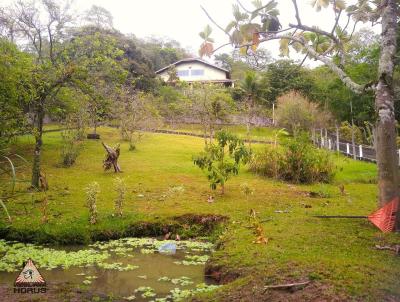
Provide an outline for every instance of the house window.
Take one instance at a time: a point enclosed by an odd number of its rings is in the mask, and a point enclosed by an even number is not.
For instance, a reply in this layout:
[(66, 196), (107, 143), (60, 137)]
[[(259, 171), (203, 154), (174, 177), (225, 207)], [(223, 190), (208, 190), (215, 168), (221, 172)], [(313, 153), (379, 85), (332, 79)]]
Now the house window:
[(193, 69), (195, 70), (191, 70), (191, 75), (194, 76), (203, 76), (204, 74), (204, 70), (200, 69)]
[(180, 77), (190, 76), (189, 75), (189, 70), (178, 70), (177, 72), (177, 76)]

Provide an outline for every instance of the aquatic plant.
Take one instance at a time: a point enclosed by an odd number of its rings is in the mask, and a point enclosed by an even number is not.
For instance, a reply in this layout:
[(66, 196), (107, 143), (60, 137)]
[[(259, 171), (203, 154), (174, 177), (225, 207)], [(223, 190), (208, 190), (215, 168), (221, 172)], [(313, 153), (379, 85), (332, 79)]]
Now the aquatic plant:
[(97, 264), (110, 257), (110, 254), (106, 251), (97, 251), (93, 249), (87, 249), (68, 252), (61, 250), (57, 250), (39, 245), (18, 243), (8, 242), (4, 240), (0, 240), (0, 255), (4, 255), (0, 259), (0, 271), (12, 272), (21, 269), (22, 263), (28, 259), (31, 258), (39, 268), (43, 268), (49, 270), (57, 267), (61, 267), (65, 269), (71, 266), (81, 266)]
[(172, 300), (178, 302), (186, 299), (196, 294), (197, 293), (203, 293), (212, 291), (218, 288), (220, 286), (216, 285), (208, 285), (204, 283), (202, 283), (197, 285), (196, 284), (196, 288), (191, 290), (187, 289), (181, 290), (183, 289), (175, 288), (170, 291)]
[(209, 257), (208, 255), (186, 255), (185, 258), (185, 260), (180, 261), (176, 261), (173, 263), (180, 265), (203, 265), (208, 261)]
[(130, 295), (132, 296), (126, 296), (122, 298), (129, 301), (137, 299), (136, 298), (136, 296), (134, 295)]
[(148, 286), (142, 286), (138, 288), (133, 292), (138, 293), (142, 292), (141, 296), (144, 298), (149, 298), (157, 296), (153, 288)]

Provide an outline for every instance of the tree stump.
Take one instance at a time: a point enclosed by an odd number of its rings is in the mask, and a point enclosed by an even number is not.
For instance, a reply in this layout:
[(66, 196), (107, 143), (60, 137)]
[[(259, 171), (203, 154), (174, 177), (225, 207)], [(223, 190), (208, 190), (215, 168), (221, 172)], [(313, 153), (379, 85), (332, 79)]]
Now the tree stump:
[(118, 163), (118, 159), (120, 154), (120, 148), (119, 143), (114, 150), (113, 148), (112, 148), (106, 145), (102, 142), (102, 144), (105, 149), (107, 153), (105, 160), (103, 162), (103, 166), (105, 171), (109, 170), (113, 165), (114, 171), (115, 173), (122, 172), (120, 168)]

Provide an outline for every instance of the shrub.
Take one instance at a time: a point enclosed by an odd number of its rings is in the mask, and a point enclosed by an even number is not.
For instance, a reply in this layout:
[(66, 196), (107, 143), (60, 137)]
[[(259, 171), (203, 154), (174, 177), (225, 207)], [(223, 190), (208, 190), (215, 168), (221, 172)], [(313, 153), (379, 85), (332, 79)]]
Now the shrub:
[(86, 190), (86, 196), (87, 206), (89, 210), (89, 220), (90, 224), (96, 224), (97, 222), (97, 208), (96, 204), (97, 200), (97, 196), (100, 191), (100, 189), (99, 184), (95, 181), (91, 183), (85, 188)]
[(61, 132), (62, 141), (61, 154), (61, 164), (65, 167), (69, 167), (73, 165), (76, 161), (76, 160), (80, 153), (81, 147), (80, 138), (80, 134), (75, 131), (71, 130), (65, 130)]
[(286, 129), (295, 136), (303, 131), (308, 131), (313, 128), (322, 128), (327, 126), (332, 119), (330, 113), (319, 108), (317, 104), (313, 103), (299, 93), (294, 91), (291, 91), (286, 94), (281, 96), (277, 100), (276, 119), (278, 126)]
[(117, 195), (116, 199), (115, 200), (115, 215), (121, 217), (122, 217), (122, 213), (123, 205), (125, 199), (126, 189), (126, 185), (124, 180), (118, 177), (116, 177), (114, 181), (114, 190), (116, 191)]
[(250, 170), (258, 174), (265, 176), (292, 182), (297, 183), (330, 182), (334, 175), (334, 165), (330, 155), (327, 151), (318, 149), (309, 143), (305, 136), (300, 136), (299, 138), (288, 140), (283, 146), (278, 148), (269, 146), (261, 153), (257, 154), (251, 162), (250, 166)]
[[(352, 140), (352, 125), (348, 122), (346, 121), (342, 123), (339, 129), (340, 136), (340, 140), (345, 140), (351, 142)], [(354, 133), (355, 143), (358, 144), (362, 144), (363, 142), (363, 134), (361, 129), (355, 125), (354, 126)]]
[(240, 163), (246, 163), (251, 154), (244, 145), (243, 141), (236, 136), (226, 131), (219, 131), (216, 135), (216, 143), (207, 144), (203, 152), (193, 158), (194, 164), (206, 172), (208, 180), (209, 180), (211, 189), (215, 190), (219, 184), (221, 186), (222, 194), (224, 194), (224, 189), (226, 181), (230, 178), (231, 175), (236, 175), (239, 173)]

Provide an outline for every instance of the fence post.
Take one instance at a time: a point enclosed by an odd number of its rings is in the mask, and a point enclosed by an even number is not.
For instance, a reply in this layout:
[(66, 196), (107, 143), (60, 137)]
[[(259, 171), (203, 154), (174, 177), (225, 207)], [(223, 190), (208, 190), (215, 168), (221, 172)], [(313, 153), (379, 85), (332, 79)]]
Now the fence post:
[(328, 141), (328, 147), (330, 151), (332, 148), (332, 142), (330, 138)]
[(329, 147), (328, 142), (328, 135), (326, 127), (324, 130), (325, 130), (325, 138), (326, 146), (324, 147), (328, 148)]
[(349, 154), (350, 154), (350, 147), (349, 143), (346, 143), (346, 153)]
[(320, 128), (320, 132), (321, 142), (321, 147), (320, 145), (321, 149), (324, 145), (323, 133), (323, 129), (321, 128)]
[(315, 128), (312, 128), (312, 140), (314, 145), (316, 145), (316, 137)]
[(359, 157), (362, 158), (363, 156), (363, 150), (362, 145), (359, 145)]
[(336, 148), (339, 153), (340, 151), (340, 147), (339, 132), (339, 128), (340, 127), (336, 126), (336, 145), (337, 143)]

